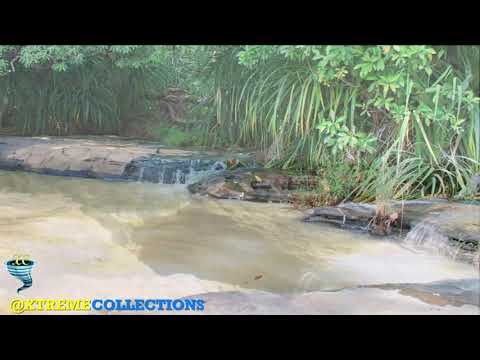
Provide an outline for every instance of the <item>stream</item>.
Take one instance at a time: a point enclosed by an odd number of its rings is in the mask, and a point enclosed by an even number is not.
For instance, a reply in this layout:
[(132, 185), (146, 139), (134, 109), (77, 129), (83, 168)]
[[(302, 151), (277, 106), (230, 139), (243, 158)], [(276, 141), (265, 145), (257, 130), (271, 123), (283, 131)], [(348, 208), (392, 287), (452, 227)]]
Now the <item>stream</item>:
[[(288, 296), (315, 291), (388, 283), (424, 283), (436, 281), (474, 278), (479, 276), (471, 265), (454, 261), (444, 256), (412, 247), (397, 237), (378, 238), (364, 233), (347, 231), (324, 224), (308, 224), (300, 221), (302, 214), (288, 205), (213, 199), (189, 194), (184, 185), (172, 185), (62, 177), (20, 172), (0, 171), (0, 258), (7, 260), (15, 254), (28, 254), (36, 263), (33, 273), (33, 286), (20, 296), (49, 298), (62, 297), (180, 297), (206, 293), (259, 291)], [(16, 296), (17, 281), (5, 271), (0, 271), (0, 313), (9, 313), (8, 306), (10, 299)], [(352, 305), (358, 301), (356, 297), (350, 297)]]

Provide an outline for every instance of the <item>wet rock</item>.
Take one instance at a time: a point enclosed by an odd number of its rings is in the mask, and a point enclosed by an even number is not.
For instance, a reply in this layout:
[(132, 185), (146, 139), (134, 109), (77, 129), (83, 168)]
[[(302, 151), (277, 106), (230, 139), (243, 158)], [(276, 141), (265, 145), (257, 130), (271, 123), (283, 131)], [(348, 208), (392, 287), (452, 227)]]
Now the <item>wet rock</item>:
[(0, 169), (30, 171), (44, 174), (109, 179), (144, 181), (159, 183), (185, 183), (200, 172), (208, 171), (212, 172), (225, 170), (228, 159), (240, 160), (244, 163), (248, 163), (251, 158), (249, 154), (223, 154), (217, 152), (167, 148), (155, 143), (134, 141), (113, 137), (87, 137), (83, 138), (41, 137), (1, 137), (0, 146)]
[(399, 290), (400, 294), (413, 297), (430, 304), (443, 306), (448, 305), (456, 306), (471, 305), (480, 307), (480, 279), (476, 278), (472, 279), (448, 280), (422, 284), (389, 284), (361, 286), (365, 288), (375, 288), (389, 290)]
[[(443, 247), (460, 259), (463, 258), (469, 262), (478, 262), (473, 253), (479, 249), (480, 237), (480, 205), (438, 200), (419, 200), (417, 201), (391, 202), (385, 205), (386, 211), (383, 217), (392, 220), (389, 224), (392, 229), (410, 231), (406, 238), (419, 245), (429, 243), (438, 248)], [(390, 231), (381, 231), (381, 227), (374, 225), (378, 216), (377, 206), (373, 204), (344, 203), (335, 207), (328, 207), (312, 209), (303, 221), (310, 222), (319, 222), (330, 223), (343, 227), (367, 230), (376, 235), (388, 235)]]
[(300, 294), (275, 294), (263, 291), (233, 291), (198, 294), (190, 298), (201, 298), (206, 302), (205, 314), (242, 314), (246, 315), (287, 314), (419, 314), (479, 314), (480, 287), (478, 279), (466, 279), (464, 280), (451, 280), (420, 284), (384, 284), (364, 286), (324, 291), (316, 291)]
[[(410, 229), (418, 224), (426, 221), (435, 222), (447, 234), (452, 237), (456, 234), (460, 234), (462, 239), (478, 239), (480, 234), (480, 206), (473, 204), (468, 204), (457, 202), (451, 202), (440, 200), (415, 200), (413, 201), (392, 201), (385, 205), (387, 215), (392, 214), (396, 214), (393, 226), (403, 229)], [(327, 207), (317, 208), (309, 210), (307, 216), (303, 221), (310, 222), (328, 222), (340, 225), (365, 227), (369, 225), (377, 213), (377, 206), (373, 204), (344, 203), (334, 207)]]
[(364, 227), (368, 225), (368, 224), (375, 215), (376, 209), (375, 205), (367, 204), (345, 203), (334, 207), (325, 207), (312, 209), (307, 212), (311, 213), (303, 220), (307, 222), (318, 222), (316, 221), (332, 223), (343, 226), (345, 225)]
[(222, 199), (234, 199), (265, 202), (288, 202), (291, 198), (291, 194), (289, 190), (289, 181), (290, 177), (284, 172), (261, 169), (239, 169), (241, 170), (225, 171), (208, 177), (198, 182), (189, 185), (190, 192)]
[(166, 184), (182, 184), (189, 183), (191, 178), (202, 173), (224, 171), (227, 166), (224, 161), (218, 159), (198, 158), (183, 159), (167, 158), (157, 155), (151, 155), (135, 159), (126, 165), (123, 175), (129, 178), (139, 181), (143, 181)]

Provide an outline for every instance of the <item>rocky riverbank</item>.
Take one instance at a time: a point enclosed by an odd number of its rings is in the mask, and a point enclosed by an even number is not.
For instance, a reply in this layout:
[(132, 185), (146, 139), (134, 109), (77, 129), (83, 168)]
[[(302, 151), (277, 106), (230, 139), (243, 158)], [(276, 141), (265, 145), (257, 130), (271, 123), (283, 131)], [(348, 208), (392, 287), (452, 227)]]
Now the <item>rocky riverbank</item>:
[(394, 201), (378, 206), (374, 204), (366, 204), (346, 203), (333, 207), (314, 208), (308, 211), (304, 222), (314, 222), (329, 223), (337, 226), (368, 231), (377, 235), (389, 235), (394, 232), (403, 232), (406, 236), (406, 241), (414, 245), (419, 245), (432, 248), (451, 257), (473, 263), (478, 268), (480, 263), (480, 252), (479, 248), (480, 240), (480, 206), (476, 204), (471, 204), (441, 200), (418, 200), (414, 201)]
[(231, 199), (264, 202), (296, 202), (301, 191), (310, 189), (317, 185), (318, 178), (309, 176), (294, 176), (284, 171), (258, 168), (242, 168), (237, 170), (220, 172), (204, 178), (203, 179), (188, 186), (189, 191), (195, 194), (204, 195), (219, 199)]
[[(383, 216), (389, 223), (390, 229), (405, 230), (410, 230), (421, 224), (428, 224), (435, 225), (442, 234), (453, 239), (476, 243), (480, 242), (480, 206), (475, 204), (460, 203), (443, 200), (417, 200), (413, 201), (393, 201), (383, 205), (389, 211)], [(325, 207), (308, 210), (305, 222), (321, 222), (330, 223), (344, 227), (361, 228), (382, 235), (381, 230), (386, 230), (385, 225), (375, 221), (379, 213), (379, 206), (372, 204), (343, 203), (335, 207)]]
[[(331, 291), (316, 291), (303, 294), (287, 295), (282, 295), (256, 291), (246, 292), (235, 291), (210, 293), (197, 295), (206, 301), (205, 314), (293, 314), (314, 314), (319, 315), (352, 314), (356, 315), (367, 314), (433, 314), (442, 315), (465, 314), (480, 315), (480, 283), (478, 279), (466, 279), (464, 280), (451, 280), (420, 284), (386, 284), (362, 286)], [(352, 303), (351, 299), (355, 297), (355, 303)]]
[(227, 162), (231, 160), (247, 162), (252, 158), (249, 154), (227, 154), (211, 151), (192, 150), (168, 148), (155, 143), (127, 140), (116, 137), (59, 138), (55, 137), (18, 137), (2, 136), (0, 140), (0, 169), (30, 171), (44, 174), (105, 179), (110, 180), (129, 180), (171, 184), (176, 183), (186, 183), (200, 173), (220, 171), (227, 168)]
[[(316, 189), (321, 180), (317, 177), (303, 176), (294, 176), (283, 171), (260, 168), (256, 168), (253, 154), (243, 153), (231, 154), (209, 151), (168, 148), (155, 143), (111, 137), (58, 138), (54, 137), (23, 137), (5, 136), (0, 138), (0, 169), (29, 171), (43, 174), (131, 181), (142, 181), (167, 184), (188, 184), (189, 192), (219, 199), (232, 199), (263, 202), (298, 202), (300, 194)], [(333, 207), (315, 208), (307, 211), (306, 222), (319, 222), (368, 231), (377, 235), (387, 235), (397, 231), (410, 234), (406, 237), (414, 242), (440, 247), (446, 244), (455, 246), (468, 261), (479, 264), (478, 251), (480, 239), (480, 205), (438, 200), (421, 201), (390, 202), (382, 205), (346, 203)], [(230, 165), (240, 163), (247, 166), (229, 170)]]
[(198, 182), (189, 185), (190, 192), (201, 195), (205, 195), (220, 199), (231, 199), (257, 201), (288, 202), (291, 196), (289, 192), (289, 184), (290, 178), (286, 174), (260, 169), (241, 169), (234, 171), (227, 171), (210, 176)]

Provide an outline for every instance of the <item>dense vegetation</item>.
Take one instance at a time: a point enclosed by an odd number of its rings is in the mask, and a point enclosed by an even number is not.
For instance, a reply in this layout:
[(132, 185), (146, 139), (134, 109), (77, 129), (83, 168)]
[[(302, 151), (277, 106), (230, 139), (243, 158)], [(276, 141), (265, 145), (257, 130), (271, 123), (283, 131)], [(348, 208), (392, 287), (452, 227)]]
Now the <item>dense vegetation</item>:
[(47, 134), (61, 135), (86, 132), (99, 133), (114, 133), (119, 131), (123, 121), (142, 115), (149, 107), (148, 96), (150, 91), (164, 88), (173, 81), (173, 72), (169, 63), (165, 59), (169, 50), (162, 47), (134, 46), (0, 46), (0, 96), (3, 106), (0, 118), (4, 126), (11, 125), (24, 135)]
[[(214, 147), (237, 146), (260, 150), (267, 165), (304, 173), (320, 174), (326, 181), (321, 183), (320, 193), (327, 193), (338, 200), (346, 198), (365, 201), (383, 198), (408, 198), (430, 196), (469, 198), (475, 196), (476, 188), (468, 181), (480, 171), (480, 122), (479, 101), (480, 46), (356, 46), (0, 46), (0, 127), (23, 135), (94, 133), (132, 134), (158, 139), (174, 145), (206, 145)], [(143, 131), (134, 130), (140, 123)]]

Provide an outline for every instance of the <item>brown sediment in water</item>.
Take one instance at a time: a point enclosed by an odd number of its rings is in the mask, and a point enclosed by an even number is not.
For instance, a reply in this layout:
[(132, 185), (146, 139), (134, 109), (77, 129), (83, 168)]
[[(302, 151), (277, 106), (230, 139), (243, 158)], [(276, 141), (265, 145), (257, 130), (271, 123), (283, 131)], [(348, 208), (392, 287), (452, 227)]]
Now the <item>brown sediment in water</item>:
[[(418, 255), (404, 249), (393, 241), (374, 238), (366, 234), (354, 233), (329, 227), (301, 222), (302, 214), (285, 205), (213, 200), (191, 196), (184, 187), (135, 183), (109, 183), (96, 180), (53, 177), (24, 173), (0, 172), (0, 257), (7, 260), (14, 254), (28, 254), (36, 264), (32, 274), (34, 285), (24, 293), (27, 297), (56, 298), (63, 297), (78, 298), (93, 297), (138, 298), (184, 297), (199, 294), (233, 291), (262, 290), (283, 296), (327, 289), (392, 282), (427, 282), (448, 278), (459, 279), (473, 277), (475, 273), (471, 267), (438, 256)], [(8, 302), (13, 296), (18, 283), (4, 271), (0, 273), (0, 312), (8, 312)], [(308, 297), (295, 300), (299, 303)]]

